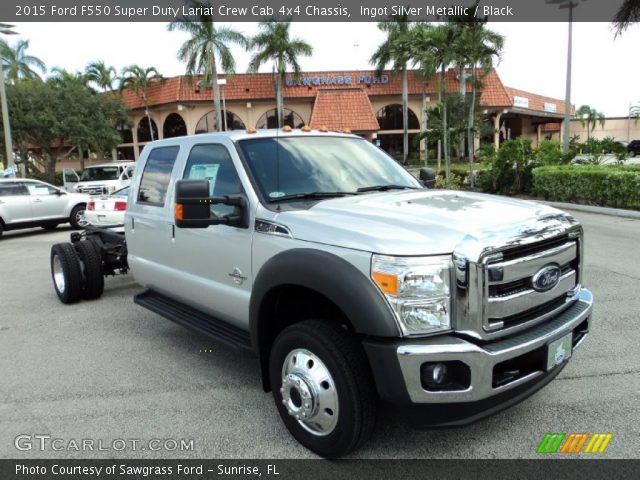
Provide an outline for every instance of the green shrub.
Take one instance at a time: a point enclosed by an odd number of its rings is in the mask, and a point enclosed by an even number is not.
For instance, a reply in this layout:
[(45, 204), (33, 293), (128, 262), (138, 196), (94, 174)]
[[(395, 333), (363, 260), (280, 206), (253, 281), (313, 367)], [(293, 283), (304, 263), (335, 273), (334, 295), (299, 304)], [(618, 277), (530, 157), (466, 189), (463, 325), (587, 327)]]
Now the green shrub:
[(480, 184), (485, 191), (507, 194), (514, 193), (522, 193), (528, 191), (531, 183), (531, 171), (536, 164), (534, 153), (531, 147), (531, 141), (521, 138), (508, 140), (503, 143), (497, 153), (494, 160), (489, 164), (489, 168), (481, 178)]
[(620, 208), (640, 209), (640, 164), (631, 166), (548, 166), (535, 168), (533, 172), (532, 193), (548, 200), (573, 202)]
[(573, 156), (574, 155), (564, 155), (562, 152), (561, 144), (559, 140), (543, 140), (534, 151), (535, 162), (540, 165), (551, 165), (568, 164)]

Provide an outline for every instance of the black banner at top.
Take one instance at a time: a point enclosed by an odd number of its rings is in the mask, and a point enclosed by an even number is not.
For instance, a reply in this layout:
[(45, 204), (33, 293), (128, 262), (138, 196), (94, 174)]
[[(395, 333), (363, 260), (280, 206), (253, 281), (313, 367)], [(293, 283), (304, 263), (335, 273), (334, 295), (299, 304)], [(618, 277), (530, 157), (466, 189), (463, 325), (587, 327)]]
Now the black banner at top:
[(207, 7), (196, 9), (186, 0), (3, 0), (0, 4), (0, 22), (166, 22), (194, 15), (211, 15), (215, 21), (228, 22), (255, 22), (273, 19), (306, 22), (372, 22), (383, 21), (394, 15), (408, 15), (410, 20), (441, 21), (451, 16), (475, 14), (487, 18), (491, 21), (532, 22), (568, 21), (570, 12), (575, 22), (611, 22), (624, 0), (477, 0), (351, 0), (209, 0)]

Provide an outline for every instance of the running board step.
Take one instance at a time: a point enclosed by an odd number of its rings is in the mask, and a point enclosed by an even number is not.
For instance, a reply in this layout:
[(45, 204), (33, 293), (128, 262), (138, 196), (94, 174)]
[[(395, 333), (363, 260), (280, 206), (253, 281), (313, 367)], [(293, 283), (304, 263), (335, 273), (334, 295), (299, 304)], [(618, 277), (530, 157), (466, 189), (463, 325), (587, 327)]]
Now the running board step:
[(176, 301), (156, 292), (147, 289), (134, 297), (135, 303), (164, 317), (180, 325), (188, 328), (220, 343), (243, 352), (253, 354), (249, 333), (214, 317), (210, 316), (187, 305)]

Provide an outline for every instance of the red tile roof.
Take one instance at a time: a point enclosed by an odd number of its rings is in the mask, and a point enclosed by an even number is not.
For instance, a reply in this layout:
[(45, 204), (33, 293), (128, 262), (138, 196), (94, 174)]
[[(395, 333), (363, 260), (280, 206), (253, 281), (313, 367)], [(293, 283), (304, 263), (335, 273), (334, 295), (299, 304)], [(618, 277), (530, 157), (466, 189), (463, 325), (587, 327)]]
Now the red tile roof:
[[(389, 72), (383, 72), (387, 77), (387, 83), (367, 83), (375, 75), (373, 71), (336, 71), (332, 72), (304, 72), (302, 78), (326, 78), (349, 77), (350, 83), (313, 83), (298, 85), (288, 85), (284, 87), (284, 98), (316, 98), (321, 91), (351, 88), (359, 89), (369, 96), (393, 96), (402, 94), (401, 75), (394, 75)], [(198, 88), (198, 78), (189, 79), (183, 75), (166, 79), (151, 86), (147, 93), (150, 107), (168, 104), (212, 101), (212, 88)], [(561, 101), (506, 87), (502, 83), (495, 70), (491, 70), (484, 76), (480, 102), (484, 107), (507, 108), (513, 107), (513, 96), (524, 96), (530, 99), (529, 109), (544, 111), (544, 102), (557, 103), (557, 112), (562, 112), (565, 104)], [(239, 74), (227, 77), (227, 84), (221, 87), (227, 101), (274, 100), (273, 74), (265, 74)], [(439, 75), (426, 80), (417, 71), (409, 71), (408, 79), (409, 95), (438, 95)], [(140, 109), (144, 107), (142, 98), (129, 89), (124, 89), (123, 94), (124, 103), (131, 109)], [(446, 72), (444, 83), (447, 92), (459, 92), (459, 84), (456, 71), (452, 69)], [(469, 82), (466, 91), (471, 91)]]
[(326, 127), (330, 130), (348, 130), (361, 132), (366, 131), (379, 131), (379, 125), (368, 97), (364, 90), (359, 88), (339, 90), (321, 90), (317, 93), (309, 125), (313, 128)]

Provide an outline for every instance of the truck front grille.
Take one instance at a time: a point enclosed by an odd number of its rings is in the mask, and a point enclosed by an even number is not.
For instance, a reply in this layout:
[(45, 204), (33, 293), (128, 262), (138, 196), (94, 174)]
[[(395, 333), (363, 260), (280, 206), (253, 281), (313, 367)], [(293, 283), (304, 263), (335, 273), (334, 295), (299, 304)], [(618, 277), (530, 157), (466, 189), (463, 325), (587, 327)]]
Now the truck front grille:
[[(580, 276), (580, 238), (570, 238), (567, 234), (537, 242), (506, 249), (487, 256), (489, 260), (483, 264), (479, 287), (483, 293), (483, 331), (488, 332), (495, 332), (500, 330), (533, 325), (541, 322), (570, 305), (571, 297), (576, 293)], [(558, 283), (551, 289), (544, 291), (534, 288), (533, 279), (537, 272), (548, 266), (560, 267), (560, 277)]]

